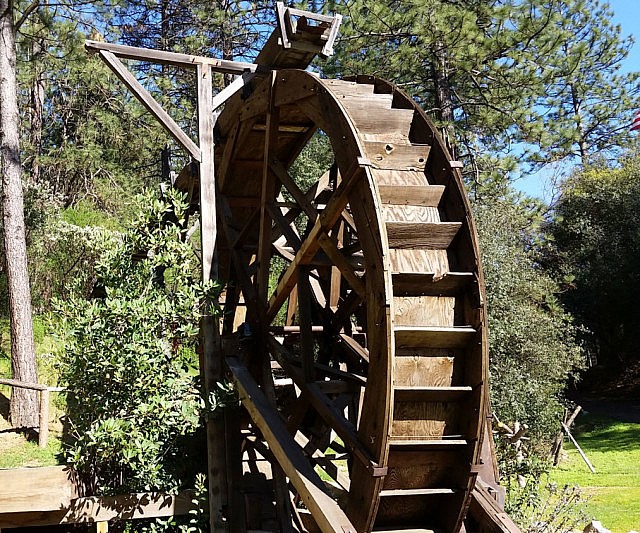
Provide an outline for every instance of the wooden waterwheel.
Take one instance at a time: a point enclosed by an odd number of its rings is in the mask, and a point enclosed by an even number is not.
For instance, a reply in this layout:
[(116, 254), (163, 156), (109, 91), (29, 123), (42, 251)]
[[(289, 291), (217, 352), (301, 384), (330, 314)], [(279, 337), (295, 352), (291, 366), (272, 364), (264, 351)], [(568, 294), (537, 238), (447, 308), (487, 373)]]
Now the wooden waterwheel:
[[(488, 435), (488, 363), (483, 281), (474, 227), (459, 168), (421, 107), (393, 84), (367, 75), (348, 80), (325, 80), (304, 70), (316, 53), (330, 54), (339, 19), (278, 6), (279, 26), (253, 64), (89, 42), (86, 47), (97, 52), (199, 165), (188, 165), (173, 185), (192, 193), (192, 203), (200, 203), (204, 279), (214, 276), (226, 281), (219, 326), (210, 316), (202, 321), (204, 351), (201, 363), (208, 393), (225, 374), (235, 382), (242, 408), (232, 404), (208, 423), (210, 524), (222, 531), (316, 531), (340, 533), (401, 532), (517, 531), (486, 486), (495, 484), (495, 460)], [(115, 58), (145, 59), (197, 70), (200, 145), (195, 145)], [(318, 139), (332, 148), (327, 168), (310, 181), (295, 174), (294, 163), (307, 146)], [(217, 96), (212, 96), (211, 72), (243, 74)], [(214, 127), (212, 111), (225, 103)]]
[[(477, 474), (486, 401), (487, 372), (486, 321), (476, 239), (458, 168), (422, 110), (407, 96), (390, 83), (367, 76), (348, 81), (322, 79), (301, 70), (277, 70), (259, 80), (250, 97), (230, 102), (218, 120), (221, 142), (216, 151), (217, 183), (222, 231), (218, 246), (221, 278), (228, 279), (222, 335), (228, 359), (251, 417), (244, 428), (246, 458), (260, 442), (263, 455), (292, 477), (282, 462), (294, 441), (311, 471), (322, 469), (354, 531), (460, 531)], [(336, 162), (307, 189), (287, 171), (314, 134), (327, 136)], [(288, 431), (289, 445), (270, 434), (274, 414)], [(261, 393), (272, 408), (269, 416), (255, 406)], [(304, 489), (293, 489), (308, 507)]]

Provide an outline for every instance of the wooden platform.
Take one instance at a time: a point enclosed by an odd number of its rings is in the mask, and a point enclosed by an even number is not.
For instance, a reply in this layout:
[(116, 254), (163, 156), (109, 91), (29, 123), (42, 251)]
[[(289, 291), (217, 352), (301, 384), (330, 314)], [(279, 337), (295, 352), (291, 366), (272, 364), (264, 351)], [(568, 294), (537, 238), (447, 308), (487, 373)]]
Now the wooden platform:
[(113, 520), (129, 520), (184, 515), (196, 506), (192, 503), (193, 494), (189, 492), (182, 492), (176, 495), (155, 492), (128, 494), (106, 497), (86, 496), (72, 469), (68, 467), (51, 467), (0, 469), (0, 529), (33, 526), (42, 526), (77, 523), (106, 522)]

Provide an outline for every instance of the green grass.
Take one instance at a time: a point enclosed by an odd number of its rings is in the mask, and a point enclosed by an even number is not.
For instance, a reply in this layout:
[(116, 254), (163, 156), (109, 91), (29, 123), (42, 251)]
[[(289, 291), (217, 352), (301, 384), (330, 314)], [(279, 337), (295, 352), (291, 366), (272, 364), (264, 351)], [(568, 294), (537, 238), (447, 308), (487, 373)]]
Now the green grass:
[(8, 449), (3, 450), (0, 456), (0, 468), (7, 468), (45, 466), (53, 466), (61, 464), (58, 458), (61, 451), (61, 444), (60, 440), (51, 434), (46, 448), (39, 448), (37, 442), (26, 442), (22, 441), (15, 446)]
[(632, 530), (640, 530), (640, 424), (621, 422), (605, 417), (587, 414), (580, 417), (573, 434), (596, 470), (595, 474), (591, 473), (573, 445), (566, 438), (565, 447), (569, 458), (551, 472), (551, 479), (559, 484), (579, 485), (591, 499), (587, 505), (587, 512), (614, 533), (626, 533)]

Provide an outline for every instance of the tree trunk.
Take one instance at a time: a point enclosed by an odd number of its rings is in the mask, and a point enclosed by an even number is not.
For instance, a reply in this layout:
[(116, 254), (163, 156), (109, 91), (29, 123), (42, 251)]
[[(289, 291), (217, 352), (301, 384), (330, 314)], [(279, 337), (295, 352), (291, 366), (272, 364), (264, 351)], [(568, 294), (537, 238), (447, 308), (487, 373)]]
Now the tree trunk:
[[(0, 122), (2, 126), (0, 134), (0, 160), (2, 172), (2, 200), (4, 232), (5, 259), (9, 298), (12, 370), (14, 379), (36, 383), (37, 377), (31, 309), (30, 289), (27, 268), (26, 244), (19, 144), (19, 124), (17, 98), (15, 34), (13, 16), (13, 0), (0, 0)], [(13, 427), (36, 427), (38, 423), (38, 404), (36, 391), (13, 388), (10, 406), (10, 419)]]
[(441, 133), (450, 152), (454, 159), (457, 157), (453, 124), (453, 99), (448, 72), (448, 64), (447, 53), (444, 42), (436, 41), (433, 51), (432, 73), (434, 82), (435, 102), (438, 110), (437, 115), (438, 120), (442, 122), (441, 128)]

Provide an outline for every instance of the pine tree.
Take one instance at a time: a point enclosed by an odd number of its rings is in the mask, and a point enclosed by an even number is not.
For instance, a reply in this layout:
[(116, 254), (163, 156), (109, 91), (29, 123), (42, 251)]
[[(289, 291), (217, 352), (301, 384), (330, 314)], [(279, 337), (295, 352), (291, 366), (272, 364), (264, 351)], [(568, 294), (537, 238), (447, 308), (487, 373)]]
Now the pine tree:
[(545, 92), (537, 103), (543, 112), (545, 126), (538, 137), (527, 139), (540, 149), (531, 154), (532, 162), (539, 164), (566, 159), (576, 159), (584, 165), (602, 157), (610, 158), (619, 155), (620, 148), (629, 143), (629, 125), (640, 102), (639, 72), (621, 73), (621, 67), (633, 42), (631, 36), (623, 40), (620, 27), (612, 23), (612, 13), (608, 5), (594, 0), (561, 1), (554, 16), (561, 27), (561, 44), (556, 54), (547, 58), (542, 69), (544, 78), (549, 80)]
[[(27, 265), (26, 238), (24, 216), (19, 133), (20, 134), (16, 74), (16, 31), (14, 23), (14, 5), (12, 0), (0, 0), (0, 91), (0, 159), (2, 170), (2, 198), (4, 249), (9, 298), (12, 372), (14, 379), (33, 383), (37, 382), (37, 372), (33, 331), (30, 288)], [(13, 389), (10, 406), (10, 417), (13, 427), (36, 427), (38, 423), (38, 409), (36, 391), (18, 388)]]

